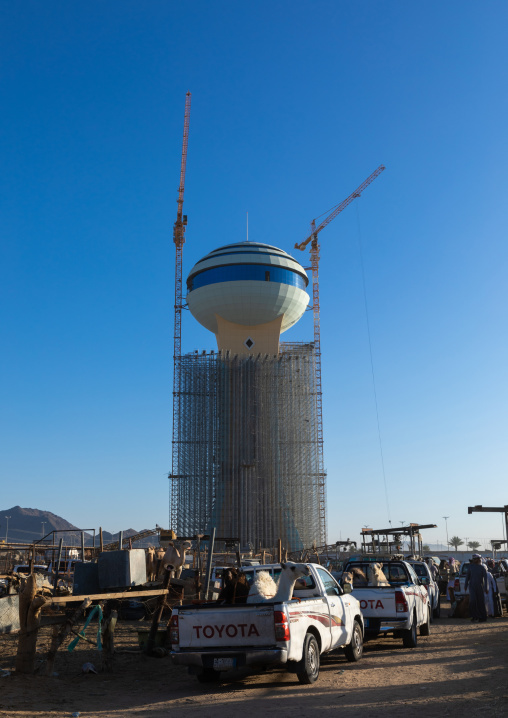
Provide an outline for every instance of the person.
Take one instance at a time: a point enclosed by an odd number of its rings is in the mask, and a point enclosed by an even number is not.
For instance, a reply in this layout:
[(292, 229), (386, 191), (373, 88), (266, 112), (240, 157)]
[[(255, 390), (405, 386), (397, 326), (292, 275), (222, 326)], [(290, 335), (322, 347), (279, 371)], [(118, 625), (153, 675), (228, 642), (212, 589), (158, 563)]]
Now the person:
[(495, 570), (495, 562), (491, 559), (487, 559), (486, 563), (487, 565), (488, 573), (489, 591), (486, 597), (486, 609), (489, 617), (500, 616), (502, 615), (502, 608), (500, 605), (499, 593), (496, 578), (494, 574)]
[(489, 582), (487, 570), (481, 559), (480, 554), (473, 554), (466, 577), (465, 584), (465, 591), (469, 589), (471, 621), (485, 622), (487, 620), (486, 601), (486, 596), (489, 590)]

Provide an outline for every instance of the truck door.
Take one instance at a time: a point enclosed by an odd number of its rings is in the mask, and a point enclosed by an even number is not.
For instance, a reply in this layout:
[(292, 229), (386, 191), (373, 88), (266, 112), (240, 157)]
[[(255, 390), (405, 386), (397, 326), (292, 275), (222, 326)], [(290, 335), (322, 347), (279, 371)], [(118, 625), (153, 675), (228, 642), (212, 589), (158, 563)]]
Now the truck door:
[(408, 565), (407, 567), (409, 572), (410, 579), (414, 585), (413, 590), (414, 594), (418, 625), (426, 622), (429, 602), (428, 601), (428, 595), (426, 589), (420, 585), (418, 576), (412, 566)]
[(331, 638), (331, 647), (339, 646), (347, 642), (347, 619), (342, 590), (333, 577), (324, 569), (319, 567), (315, 567), (317, 573), (323, 585), (328, 605), (330, 622)]

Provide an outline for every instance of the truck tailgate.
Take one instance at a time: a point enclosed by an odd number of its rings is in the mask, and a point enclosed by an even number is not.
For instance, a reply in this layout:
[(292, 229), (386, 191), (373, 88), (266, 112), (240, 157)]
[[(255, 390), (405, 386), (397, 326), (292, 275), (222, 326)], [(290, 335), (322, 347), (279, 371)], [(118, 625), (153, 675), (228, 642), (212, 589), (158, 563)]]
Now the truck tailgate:
[(373, 617), (381, 619), (396, 617), (395, 588), (390, 587), (373, 589), (369, 588), (356, 588), (352, 591), (352, 595), (360, 602), (361, 611), (365, 618)]
[(252, 605), (238, 606), (234, 608), (180, 608), (178, 612), (179, 626), (179, 646), (180, 650), (240, 648), (275, 645), (274, 604), (257, 607)]

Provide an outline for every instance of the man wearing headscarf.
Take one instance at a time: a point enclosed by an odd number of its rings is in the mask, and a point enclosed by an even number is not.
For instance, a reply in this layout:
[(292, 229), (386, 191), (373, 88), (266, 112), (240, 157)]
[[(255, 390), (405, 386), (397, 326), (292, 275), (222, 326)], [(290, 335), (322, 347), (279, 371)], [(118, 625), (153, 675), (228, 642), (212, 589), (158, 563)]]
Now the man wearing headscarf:
[(487, 618), (486, 603), (485, 603), (489, 588), (488, 572), (485, 566), (482, 562), (480, 554), (473, 554), (466, 577), (465, 584), (465, 590), (469, 590), (471, 621), (485, 622)]
[(495, 569), (495, 562), (491, 559), (487, 559), (486, 563), (488, 572), (489, 591), (486, 597), (486, 603), (487, 613), (489, 617), (499, 616), (503, 614), (499, 609), (499, 596), (497, 582), (494, 575)]

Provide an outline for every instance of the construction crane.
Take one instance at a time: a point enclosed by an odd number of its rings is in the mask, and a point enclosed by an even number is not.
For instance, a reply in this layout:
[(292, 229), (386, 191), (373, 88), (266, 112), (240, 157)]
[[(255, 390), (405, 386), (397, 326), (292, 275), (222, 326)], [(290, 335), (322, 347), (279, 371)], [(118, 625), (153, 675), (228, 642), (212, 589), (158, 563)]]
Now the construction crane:
[(295, 248), (303, 251), (311, 243), (310, 251), (313, 288), (313, 314), (315, 359), (317, 415), (318, 454), (318, 464), (320, 529), (324, 542), (326, 542), (326, 479), (324, 470), (323, 451), (322, 393), (321, 364), (319, 281), (319, 265), (320, 257), (319, 253), (318, 234), (352, 202), (385, 170), (385, 166), (380, 165), (350, 196), (334, 207), (316, 228), (316, 218), (311, 221), (311, 232), (307, 238), (300, 243), (295, 243)]
[(185, 230), (187, 223), (187, 216), (183, 214), (184, 193), (191, 103), (191, 94), (189, 90), (186, 94), (180, 178), (177, 205), (177, 217), (174, 225), (173, 234), (176, 255), (175, 264), (175, 292), (174, 315), (174, 344), (173, 367), (173, 416), (172, 439), (172, 464), (170, 500), (170, 527), (176, 524), (176, 509), (178, 502), (176, 478), (176, 473), (178, 466), (178, 419), (180, 411), (181, 385), (180, 380), (181, 336), (181, 323), (183, 303), (182, 288), (182, 263), (183, 245), (185, 241)]

